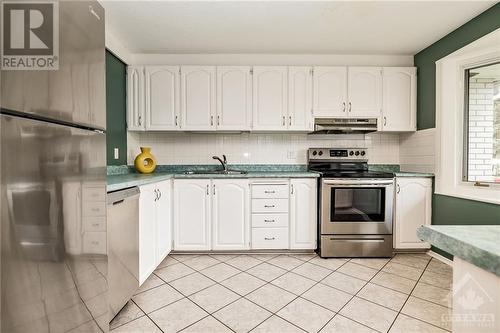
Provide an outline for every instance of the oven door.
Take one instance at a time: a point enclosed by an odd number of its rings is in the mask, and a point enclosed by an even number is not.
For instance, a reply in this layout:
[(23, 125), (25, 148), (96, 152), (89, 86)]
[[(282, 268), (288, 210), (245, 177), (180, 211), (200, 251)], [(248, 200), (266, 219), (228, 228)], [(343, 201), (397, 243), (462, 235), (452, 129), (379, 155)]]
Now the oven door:
[(321, 189), (321, 234), (392, 234), (393, 200), (394, 183), (392, 179), (323, 179)]

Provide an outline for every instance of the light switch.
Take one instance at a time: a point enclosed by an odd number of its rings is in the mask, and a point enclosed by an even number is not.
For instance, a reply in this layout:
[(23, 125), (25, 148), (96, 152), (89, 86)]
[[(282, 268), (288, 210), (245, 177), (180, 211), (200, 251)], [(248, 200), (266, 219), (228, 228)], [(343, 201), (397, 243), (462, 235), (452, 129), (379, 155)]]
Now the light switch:
[(114, 159), (119, 159), (119, 148), (114, 148)]

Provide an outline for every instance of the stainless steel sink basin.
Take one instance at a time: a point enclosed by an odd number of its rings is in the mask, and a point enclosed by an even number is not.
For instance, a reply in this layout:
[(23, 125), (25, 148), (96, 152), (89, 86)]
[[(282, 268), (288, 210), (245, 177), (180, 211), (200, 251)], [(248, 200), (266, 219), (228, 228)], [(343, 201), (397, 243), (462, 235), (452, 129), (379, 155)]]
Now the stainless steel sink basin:
[(247, 171), (237, 170), (231, 170), (223, 171), (225, 170), (209, 171), (201, 171), (195, 170), (197, 171), (187, 171), (183, 173), (188, 175), (207, 174), (218, 174), (225, 175), (223, 174), (232, 175), (236, 175), (241, 174), (239, 175), (247, 174)]

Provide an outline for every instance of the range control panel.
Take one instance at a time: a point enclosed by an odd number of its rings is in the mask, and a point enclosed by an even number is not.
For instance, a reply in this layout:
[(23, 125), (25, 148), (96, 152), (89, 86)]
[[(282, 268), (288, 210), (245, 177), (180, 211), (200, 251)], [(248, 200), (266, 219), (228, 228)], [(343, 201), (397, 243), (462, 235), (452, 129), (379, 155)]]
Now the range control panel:
[(310, 148), (308, 151), (308, 159), (311, 160), (367, 160), (367, 148)]

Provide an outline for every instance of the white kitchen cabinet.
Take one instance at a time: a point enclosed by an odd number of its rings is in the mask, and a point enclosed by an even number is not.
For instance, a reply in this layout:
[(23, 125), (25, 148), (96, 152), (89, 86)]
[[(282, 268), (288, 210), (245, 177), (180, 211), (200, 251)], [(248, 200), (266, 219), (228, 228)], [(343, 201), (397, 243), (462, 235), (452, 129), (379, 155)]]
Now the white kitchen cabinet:
[(164, 181), (157, 184), (158, 195), (156, 213), (157, 228), (156, 235), (157, 250), (156, 261), (156, 266), (158, 266), (172, 250), (172, 181)]
[(156, 240), (157, 217), (156, 212), (156, 184), (150, 184), (148, 185), (140, 186), (139, 213), (139, 283), (142, 284), (147, 279), (157, 266), (156, 255), (157, 255)]
[(347, 67), (327, 66), (314, 67), (313, 84), (313, 109), (314, 117), (324, 118), (341, 117), (347, 117)]
[(253, 66), (253, 130), (262, 131), (279, 131), (286, 130), (287, 125), (286, 120), (288, 113), (288, 77), (287, 79), (288, 69), (286, 66)]
[(312, 131), (314, 126), (314, 121), (312, 111), (312, 67), (304, 66), (292, 66), (288, 68), (288, 112), (287, 127), (289, 130), (306, 131)]
[(382, 100), (382, 67), (348, 67), (348, 99), (347, 112), (349, 117), (372, 118), (380, 118)]
[(249, 249), (249, 215), (249, 183), (248, 179), (214, 179), (212, 182), (212, 192), (213, 196), (212, 203), (212, 250), (244, 250)]
[(215, 116), (216, 114), (216, 70), (215, 66), (181, 66), (181, 121), (183, 130), (191, 131), (195, 130), (210, 131), (215, 130), (216, 126)]
[(180, 124), (179, 120), (180, 110), (180, 78), (178, 66), (147, 66), (145, 69), (145, 78), (146, 82), (145, 89), (145, 104), (146, 130), (174, 130), (178, 129)]
[(210, 250), (211, 246), (210, 238), (211, 202), (211, 183), (210, 179), (180, 179), (174, 181), (174, 250)]
[(140, 131), (145, 129), (144, 100), (145, 89), (144, 78), (144, 66), (129, 66), (127, 69), (127, 129), (135, 131), (140, 130)]
[(290, 179), (290, 249), (316, 249), (317, 245), (317, 180), (313, 178), (314, 179)]
[(228, 130), (247, 131), (251, 129), (252, 113), (252, 79), (250, 66), (221, 66), (217, 68), (217, 107), (216, 124), (217, 130)]
[(415, 249), (430, 248), (429, 244), (420, 240), (417, 236), (416, 231), (422, 225), (431, 225), (432, 185), (432, 179), (428, 178), (396, 177), (396, 197), (395, 201), (396, 205), (395, 211), (394, 232), (394, 247), (397, 249)]
[(393, 131), (397, 132), (412, 131), (416, 130), (416, 67), (383, 67), (383, 73), (382, 120), (381, 131)]

